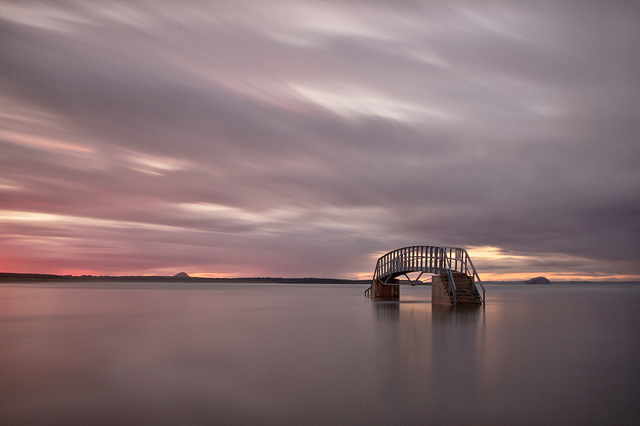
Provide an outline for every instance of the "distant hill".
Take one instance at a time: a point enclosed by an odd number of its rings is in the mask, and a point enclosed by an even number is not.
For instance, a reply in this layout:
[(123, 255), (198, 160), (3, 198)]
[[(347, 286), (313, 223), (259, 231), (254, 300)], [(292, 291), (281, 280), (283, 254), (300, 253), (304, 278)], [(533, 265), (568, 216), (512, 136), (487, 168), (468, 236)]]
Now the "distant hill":
[(172, 277), (177, 278), (190, 278), (188, 274), (184, 272), (179, 272)]

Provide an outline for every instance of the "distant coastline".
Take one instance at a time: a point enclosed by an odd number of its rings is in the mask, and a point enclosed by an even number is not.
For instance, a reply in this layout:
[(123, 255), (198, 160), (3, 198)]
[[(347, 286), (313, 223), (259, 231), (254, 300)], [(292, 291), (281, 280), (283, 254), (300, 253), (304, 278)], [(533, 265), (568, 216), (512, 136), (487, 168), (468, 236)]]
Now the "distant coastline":
[(311, 277), (297, 278), (267, 277), (218, 278), (188, 277), (190, 276), (105, 276), (83, 275), (78, 276), (70, 275), (41, 274), (29, 273), (0, 273), (0, 283), (5, 282), (119, 282), (154, 283), (162, 282), (173, 283), (274, 283), (297, 284), (370, 284), (371, 280), (358, 280), (327, 278), (315, 278)]
[[(294, 278), (272, 277), (248, 277), (226, 278), (212, 278), (181, 276), (131, 276), (65, 275), (29, 273), (14, 273), (0, 272), (0, 283), (34, 283), (38, 282), (101, 283), (109, 282), (118, 283), (179, 283), (188, 284), (209, 283), (213, 284), (217, 283), (286, 284), (352, 284), (371, 285), (371, 279), (358, 280), (329, 278), (318, 278), (312, 277)], [(553, 281), (553, 284), (580, 284), (599, 283), (622, 284), (640, 284), (640, 281), (582, 280), (584, 281)], [(483, 284), (523, 284), (523, 281), (505, 281), (483, 280)], [(431, 282), (427, 281), (422, 284), (429, 286)]]

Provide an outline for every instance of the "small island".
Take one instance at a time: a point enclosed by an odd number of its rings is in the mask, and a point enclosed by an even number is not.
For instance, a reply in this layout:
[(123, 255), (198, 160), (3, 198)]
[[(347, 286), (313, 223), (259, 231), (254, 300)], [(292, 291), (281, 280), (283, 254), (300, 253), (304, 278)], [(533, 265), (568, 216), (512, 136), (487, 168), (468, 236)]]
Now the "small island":
[(524, 281), (524, 284), (550, 284), (551, 282), (550, 280), (545, 277), (541, 276), (537, 277), (535, 277), (528, 280)]

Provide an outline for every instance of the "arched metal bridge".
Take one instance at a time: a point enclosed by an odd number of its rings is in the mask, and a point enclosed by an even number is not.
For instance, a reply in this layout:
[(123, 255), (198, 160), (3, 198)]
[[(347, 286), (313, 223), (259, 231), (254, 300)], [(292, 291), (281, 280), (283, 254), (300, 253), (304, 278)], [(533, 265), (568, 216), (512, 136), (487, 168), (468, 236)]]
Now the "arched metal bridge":
[[(421, 276), (426, 273), (447, 277), (449, 291), (452, 296), (454, 305), (456, 301), (456, 284), (454, 279), (457, 275), (459, 281), (463, 273), (466, 282), (470, 280), (473, 292), (480, 295), (483, 303), (485, 299), (485, 289), (467, 251), (463, 248), (451, 247), (423, 246), (410, 246), (394, 250), (380, 257), (377, 262), (373, 277), (374, 282), (378, 281), (384, 285), (399, 285), (396, 278), (404, 275), (412, 285), (418, 284)], [(420, 272), (417, 278), (413, 280), (407, 275), (414, 272)], [(365, 291), (365, 295), (369, 295), (371, 287)]]

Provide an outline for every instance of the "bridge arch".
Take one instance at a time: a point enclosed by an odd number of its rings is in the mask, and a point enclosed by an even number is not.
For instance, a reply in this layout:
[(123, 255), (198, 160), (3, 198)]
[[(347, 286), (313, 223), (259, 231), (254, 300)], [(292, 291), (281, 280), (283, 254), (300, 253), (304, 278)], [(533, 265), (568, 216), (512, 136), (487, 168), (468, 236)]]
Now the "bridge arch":
[[(412, 286), (418, 284), (420, 277), (424, 274), (438, 275), (446, 287), (451, 299), (454, 304), (458, 303), (458, 293), (467, 292), (464, 287), (469, 287), (472, 295), (477, 295), (477, 299), (483, 304), (485, 291), (484, 287), (467, 251), (463, 248), (434, 246), (408, 246), (391, 251), (380, 257), (376, 264), (372, 285), (364, 294), (374, 298), (399, 299), (399, 276), (405, 276)], [(407, 275), (414, 272), (421, 272), (414, 281)]]

